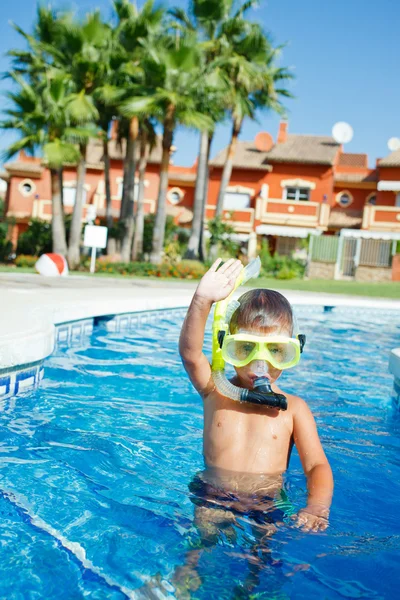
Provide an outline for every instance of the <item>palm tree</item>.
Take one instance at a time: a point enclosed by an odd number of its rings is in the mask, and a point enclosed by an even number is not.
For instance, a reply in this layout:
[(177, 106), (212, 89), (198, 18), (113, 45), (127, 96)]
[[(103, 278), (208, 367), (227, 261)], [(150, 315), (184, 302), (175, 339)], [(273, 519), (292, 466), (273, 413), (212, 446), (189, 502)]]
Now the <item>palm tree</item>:
[(229, 82), (221, 80), (221, 57), (230, 56), (233, 52), (233, 44), (237, 37), (241, 35), (245, 24), (244, 17), (247, 11), (257, 4), (255, 0), (246, 1), (235, 12), (233, 0), (191, 0), (189, 7), (190, 17), (182, 8), (173, 8), (169, 12), (173, 19), (172, 25), (174, 29), (186, 32), (198, 32), (204, 51), (207, 76), (207, 83), (203, 80), (203, 90), (197, 90), (197, 96), (200, 110), (212, 116), (213, 124), (211, 131), (203, 130), (200, 135), (200, 145), (197, 163), (197, 171), (192, 228), (186, 256), (190, 258), (204, 257), (204, 219), (209, 170), (208, 166), (211, 144), (216, 124), (223, 120), (226, 107), (226, 95), (229, 91)]
[(95, 89), (103, 82), (106, 66), (101, 57), (107, 45), (109, 27), (102, 22), (98, 12), (88, 15), (83, 23), (78, 22), (70, 13), (60, 14), (43, 7), (39, 8), (33, 36), (29, 35), (17, 28), (28, 44), (29, 53), (14, 53), (13, 57), (21, 72), (33, 82), (40, 82), (46, 76), (51, 78), (64, 77), (70, 82), (73, 91), (68, 103), (69, 120), (78, 127), (79, 131), (73, 132), (79, 149), (79, 159), (77, 169), (77, 179), (76, 196), (71, 225), (68, 252), (68, 261), (71, 268), (76, 267), (80, 259), (80, 247), (86, 167), (86, 150), (89, 137), (97, 134), (97, 130), (92, 126), (100, 116), (94, 104), (92, 95)]
[(132, 251), (132, 260), (135, 261), (140, 259), (143, 249), (144, 215), (145, 176), (149, 154), (155, 145), (156, 141), (156, 134), (153, 123), (148, 119), (141, 122), (140, 133), (140, 153), (138, 169), (138, 188), (137, 205), (135, 219), (135, 227)]
[(211, 119), (197, 110), (196, 103), (196, 89), (202, 69), (202, 57), (201, 50), (193, 37), (188, 36), (178, 41), (172, 36), (166, 35), (158, 47), (153, 47), (151, 57), (145, 68), (152, 76), (152, 85), (153, 93), (143, 97), (134, 97), (124, 103), (122, 110), (126, 116), (136, 114), (144, 116), (148, 114), (157, 115), (163, 127), (162, 152), (159, 187), (152, 245), (151, 262), (157, 264), (161, 262), (165, 234), (166, 214), (166, 198), (168, 186), (168, 174), (172, 144), (175, 130), (178, 125), (182, 125), (199, 129), (206, 129), (211, 127)]
[[(122, 71), (125, 75), (124, 88), (126, 98), (146, 93), (147, 91), (144, 85), (146, 74), (142, 66), (147, 54), (160, 34), (165, 13), (163, 7), (156, 7), (154, 0), (147, 0), (141, 10), (127, 0), (114, 0), (114, 9), (118, 19), (117, 34), (120, 45), (126, 55), (126, 61)], [(121, 250), (121, 259), (125, 262), (129, 261), (131, 253), (134, 230), (134, 212), (136, 168), (137, 160), (137, 145), (139, 137), (139, 119), (137, 114), (131, 114), (124, 128), (126, 133), (126, 155), (124, 163), (123, 191), (121, 205), (120, 218), (124, 225), (124, 232)]]
[(75, 101), (75, 94), (71, 93), (71, 83), (64, 77), (59, 75), (52, 79), (46, 79), (39, 88), (36, 81), (34, 86), (30, 84), (18, 74), (11, 72), (10, 75), (18, 87), (17, 91), (7, 93), (8, 99), (15, 105), (5, 111), (9, 118), (0, 124), (3, 129), (13, 129), (19, 133), (20, 139), (9, 147), (5, 154), (6, 160), (23, 149), (33, 154), (38, 151), (42, 151), (44, 164), (49, 167), (51, 180), (52, 208), (52, 230), (53, 252), (59, 253), (66, 256), (67, 252), (63, 207), (62, 202), (62, 176), (63, 166), (67, 163), (75, 163), (79, 158), (79, 152), (74, 141), (78, 139), (84, 139), (89, 134), (85, 128), (73, 126), (71, 106)]
[(292, 78), (292, 74), (285, 68), (278, 68), (275, 64), (281, 48), (273, 48), (267, 37), (257, 24), (247, 24), (243, 31), (247, 33), (234, 44), (234, 54), (223, 59), (222, 67), (225, 71), (230, 89), (226, 97), (226, 106), (231, 116), (232, 124), (232, 131), (221, 179), (215, 215), (221, 217), (226, 189), (230, 181), (237, 144), (245, 118), (255, 119), (256, 110), (267, 109), (283, 114), (284, 110), (280, 97), (292, 97), (289, 91), (280, 84)]

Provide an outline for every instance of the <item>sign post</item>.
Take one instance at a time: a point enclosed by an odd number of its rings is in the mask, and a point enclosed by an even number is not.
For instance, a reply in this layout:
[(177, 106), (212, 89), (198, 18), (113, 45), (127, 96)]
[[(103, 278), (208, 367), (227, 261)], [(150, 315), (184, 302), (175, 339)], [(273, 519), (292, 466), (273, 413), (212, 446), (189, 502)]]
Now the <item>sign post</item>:
[(95, 270), (96, 252), (97, 248), (102, 249), (106, 248), (107, 244), (107, 234), (108, 232), (107, 227), (91, 225), (86, 225), (84, 232), (84, 246), (92, 248), (91, 255), (91, 259), (90, 272), (94, 274)]

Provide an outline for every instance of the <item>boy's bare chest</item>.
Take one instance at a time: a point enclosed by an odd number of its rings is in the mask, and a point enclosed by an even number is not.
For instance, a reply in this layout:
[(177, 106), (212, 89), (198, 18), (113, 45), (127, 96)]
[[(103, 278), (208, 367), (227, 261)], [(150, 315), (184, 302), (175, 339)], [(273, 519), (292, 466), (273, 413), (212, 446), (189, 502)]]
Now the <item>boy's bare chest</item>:
[(292, 417), (290, 412), (283, 412), (272, 409), (244, 404), (237, 404), (229, 400), (225, 401), (218, 396), (206, 398), (204, 405), (204, 449), (206, 458), (209, 457), (211, 462), (216, 464), (226, 459), (231, 463), (227, 468), (233, 468), (235, 463), (240, 464), (239, 470), (251, 467), (256, 471), (263, 471), (266, 465), (270, 466), (272, 471), (285, 469), (290, 450), (292, 430)]

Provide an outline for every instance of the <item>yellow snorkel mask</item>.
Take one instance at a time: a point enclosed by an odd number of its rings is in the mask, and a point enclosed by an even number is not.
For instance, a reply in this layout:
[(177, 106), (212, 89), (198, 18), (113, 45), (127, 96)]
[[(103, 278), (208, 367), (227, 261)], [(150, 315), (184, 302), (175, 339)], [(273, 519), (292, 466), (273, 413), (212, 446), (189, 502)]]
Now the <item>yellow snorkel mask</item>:
[(229, 382), (225, 374), (225, 362), (237, 367), (245, 366), (254, 361), (259, 361), (261, 365), (267, 362), (277, 369), (282, 370), (295, 366), (299, 361), (305, 342), (305, 335), (299, 335), (295, 338), (283, 336), (259, 336), (246, 333), (229, 334), (229, 326), (232, 315), (240, 305), (237, 301), (232, 301), (232, 296), (238, 287), (246, 283), (249, 279), (258, 277), (261, 266), (261, 262), (258, 256), (243, 269), (236, 282), (234, 290), (226, 299), (216, 304), (215, 308), (213, 326), (212, 355), (212, 374), (215, 384), (219, 391), (229, 398), (240, 401), (266, 405), (284, 410), (288, 407), (285, 395), (273, 392), (268, 379), (261, 374), (255, 381), (253, 390), (238, 387)]

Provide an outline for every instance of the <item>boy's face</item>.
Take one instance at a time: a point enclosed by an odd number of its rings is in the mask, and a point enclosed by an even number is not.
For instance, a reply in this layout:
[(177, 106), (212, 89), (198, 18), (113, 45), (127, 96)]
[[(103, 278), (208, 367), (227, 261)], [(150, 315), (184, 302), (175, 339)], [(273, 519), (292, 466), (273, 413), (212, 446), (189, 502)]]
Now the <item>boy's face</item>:
[[(261, 361), (253, 361), (242, 367), (234, 367), (240, 382), (241, 386), (250, 389), (254, 388), (254, 381), (260, 376), (255, 373), (255, 363), (259, 363)], [(256, 335), (265, 337), (270, 336), (277, 335), (291, 337), (291, 332), (286, 328), (277, 327), (275, 328), (269, 328), (268, 333), (266, 333), (257, 329), (239, 329), (236, 333), (244, 333), (252, 335)], [(270, 383), (273, 383), (281, 376), (282, 370), (275, 368), (267, 361), (265, 361), (267, 369), (264, 376), (265, 376), (269, 379)]]

